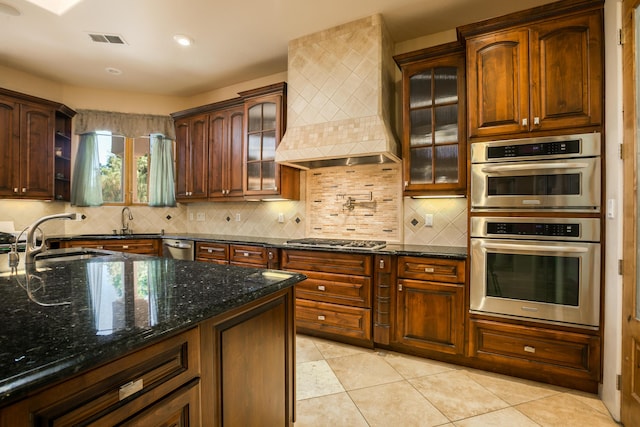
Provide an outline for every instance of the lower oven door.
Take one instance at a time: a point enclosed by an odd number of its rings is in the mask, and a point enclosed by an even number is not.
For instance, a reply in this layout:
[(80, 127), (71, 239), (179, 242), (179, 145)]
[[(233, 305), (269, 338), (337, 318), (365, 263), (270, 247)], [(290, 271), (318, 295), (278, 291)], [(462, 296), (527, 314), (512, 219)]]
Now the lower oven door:
[(471, 238), (471, 264), (470, 307), (473, 312), (530, 318), (555, 322), (592, 326), (599, 326), (600, 274), (600, 243), (592, 243), (567, 242), (559, 243), (551, 242)]

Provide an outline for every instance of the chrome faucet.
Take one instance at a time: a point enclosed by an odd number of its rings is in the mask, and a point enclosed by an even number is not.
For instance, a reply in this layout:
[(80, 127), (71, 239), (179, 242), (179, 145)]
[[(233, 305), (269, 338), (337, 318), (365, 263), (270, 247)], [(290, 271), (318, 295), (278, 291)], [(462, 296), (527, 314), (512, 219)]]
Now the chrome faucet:
[(25, 254), (25, 265), (34, 264), (35, 262), (35, 256), (44, 250), (44, 238), (39, 247), (36, 243), (36, 231), (40, 225), (47, 221), (55, 219), (67, 219), (74, 220), (81, 219), (81, 215), (76, 213), (64, 213), (60, 214), (57, 214), (41, 217), (33, 223), (27, 228), (27, 232)]
[(131, 211), (129, 207), (127, 206), (122, 209), (121, 216), (121, 232), (123, 235), (126, 234), (130, 234), (133, 232), (132, 231), (129, 227), (129, 221), (131, 221), (134, 219)]

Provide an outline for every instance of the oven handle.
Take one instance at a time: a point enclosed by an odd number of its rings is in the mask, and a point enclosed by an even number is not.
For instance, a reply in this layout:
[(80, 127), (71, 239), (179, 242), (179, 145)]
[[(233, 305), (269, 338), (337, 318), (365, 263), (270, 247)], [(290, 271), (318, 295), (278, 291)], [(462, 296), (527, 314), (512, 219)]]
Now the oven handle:
[(522, 251), (537, 251), (552, 252), (575, 253), (585, 253), (589, 251), (589, 248), (584, 247), (566, 246), (557, 246), (535, 245), (529, 245), (531, 244), (524, 245), (514, 244), (496, 243), (482, 242), (481, 244), (484, 248), (491, 249), (517, 250)]
[(512, 164), (506, 165), (484, 166), (481, 170), (482, 172), (491, 173), (507, 172), (514, 171), (548, 169), (577, 169), (589, 167), (589, 163), (581, 162), (569, 162), (547, 163), (537, 162), (534, 164), (529, 162), (525, 164)]

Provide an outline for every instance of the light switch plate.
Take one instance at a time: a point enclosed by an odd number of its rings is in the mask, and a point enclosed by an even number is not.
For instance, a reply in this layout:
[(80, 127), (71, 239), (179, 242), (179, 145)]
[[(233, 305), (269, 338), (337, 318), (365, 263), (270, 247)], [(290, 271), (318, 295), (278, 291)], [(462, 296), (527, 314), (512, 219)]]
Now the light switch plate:
[(425, 227), (433, 227), (433, 214), (425, 214), (424, 218), (425, 220)]

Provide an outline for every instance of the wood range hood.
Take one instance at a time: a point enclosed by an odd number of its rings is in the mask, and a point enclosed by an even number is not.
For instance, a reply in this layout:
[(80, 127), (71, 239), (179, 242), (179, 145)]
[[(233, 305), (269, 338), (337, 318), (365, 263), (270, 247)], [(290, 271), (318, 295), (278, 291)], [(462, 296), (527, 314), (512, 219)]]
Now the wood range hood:
[(393, 46), (380, 14), (358, 20), (290, 41), (288, 51), (288, 128), (276, 151), (276, 162), (301, 169), (309, 169), (323, 167), (395, 162), (400, 162), (399, 145), (390, 119), (391, 115), (395, 66), (392, 56)]

